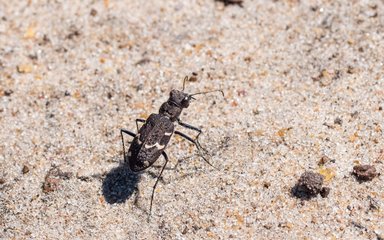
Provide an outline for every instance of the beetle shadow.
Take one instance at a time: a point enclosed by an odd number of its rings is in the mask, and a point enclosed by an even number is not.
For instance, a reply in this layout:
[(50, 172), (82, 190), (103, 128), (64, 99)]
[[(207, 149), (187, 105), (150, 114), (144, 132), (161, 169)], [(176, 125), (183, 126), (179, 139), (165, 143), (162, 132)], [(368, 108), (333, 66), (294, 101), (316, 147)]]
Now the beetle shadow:
[(121, 165), (111, 170), (106, 176), (103, 181), (102, 186), (102, 192), (104, 197), (107, 202), (111, 204), (118, 203), (123, 203), (131, 197), (138, 189), (138, 183), (141, 177), (139, 173), (135, 173), (129, 170), (129, 167), (122, 163)]

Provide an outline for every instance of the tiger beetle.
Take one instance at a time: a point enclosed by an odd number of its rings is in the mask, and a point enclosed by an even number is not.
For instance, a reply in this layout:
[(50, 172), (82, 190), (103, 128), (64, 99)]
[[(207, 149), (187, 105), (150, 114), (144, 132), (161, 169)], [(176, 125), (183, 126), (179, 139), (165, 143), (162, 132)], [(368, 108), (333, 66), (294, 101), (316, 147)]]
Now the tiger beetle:
[[(152, 191), (148, 221), (151, 215), (152, 206), (155, 190), (159, 180), (169, 160), (167, 155), (165, 149), (170, 140), (172, 135), (176, 134), (184, 138), (194, 144), (198, 150), (201, 158), (211, 166), (214, 167), (202, 154), (202, 150), (206, 151), (200, 144), (198, 139), (203, 130), (188, 124), (181, 121), (179, 117), (183, 109), (188, 107), (192, 99), (195, 100), (194, 96), (214, 92), (220, 92), (224, 96), (223, 90), (216, 90), (191, 94), (184, 93), (185, 83), (188, 79), (187, 75), (183, 82), (183, 89), (180, 91), (175, 89), (171, 91), (169, 99), (161, 105), (160, 109), (158, 114), (151, 114), (146, 120), (142, 119), (136, 119), (137, 134), (125, 129), (121, 129), (121, 133), (123, 148), (124, 162), (128, 164), (131, 171), (136, 172), (142, 171), (150, 167), (161, 155), (165, 158), (165, 162), (161, 169), (156, 181), (153, 187)], [(198, 132), (196, 138), (194, 139), (179, 131), (175, 130), (175, 121), (181, 126)], [(125, 153), (124, 140), (123, 133), (127, 134), (134, 138), (127, 153)], [(138, 122), (144, 123), (139, 130)]]

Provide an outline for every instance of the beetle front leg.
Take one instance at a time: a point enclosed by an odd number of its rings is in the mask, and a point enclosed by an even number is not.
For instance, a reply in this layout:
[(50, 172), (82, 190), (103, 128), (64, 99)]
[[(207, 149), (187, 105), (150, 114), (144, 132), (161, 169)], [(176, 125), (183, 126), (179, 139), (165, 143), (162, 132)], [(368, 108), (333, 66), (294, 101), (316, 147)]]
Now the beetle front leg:
[(199, 141), (199, 137), (201, 133), (202, 135), (202, 130), (189, 124), (183, 122), (179, 119), (177, 119), (178, 123), (182, 126), (188, 129), (190, 129), (198, 132), (198, 134), (195, 139), (197, 144), (198, 144), (200, 148), (206, 152), (208, 151), (202, 147)]
[(189, 124), (183, 122), (179, 119), (177, 119), (178, 123), (182, 126), (189, 129), (194, 130), (200, 133), (202, 133), (202, 130)]
[(201, 151), (201, 147), (198, 142), (198, 141), (195, 140), (183, 133), (178, 131), (173, 132), (176, 134), (177, 134), (186, 139), (195, 145), (199, 152), (200, 157), (207, 163), (214, 168), (217, 169), (217, 168), (210, 163), (204, 156)]

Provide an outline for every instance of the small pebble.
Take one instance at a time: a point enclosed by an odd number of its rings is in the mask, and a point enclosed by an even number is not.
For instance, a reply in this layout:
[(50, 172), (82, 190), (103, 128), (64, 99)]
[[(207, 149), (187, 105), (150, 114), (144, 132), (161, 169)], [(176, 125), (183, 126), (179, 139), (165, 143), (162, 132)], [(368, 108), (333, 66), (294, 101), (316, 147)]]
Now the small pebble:
[(268, 189), (271, 185), (271, 183), (269, 182), (264, 182), (263, 185), (264, 188)]
[(152, 61), (148, 58), (144, 58), (140, 60), (135, 63), (135, 65), (144, 65), (151, 62)]
[(272, 224), (268, 223), (263, 226), (264, 228), (269, 230), (270, 229), (273, 227)]
[(370, 165), (357, 165), (353, 167), (353, 173), (359, 181), (370, 181), (377, 176), (377, 173), (375, 167)]
[(26, 165), (24, 165), (22, 169), (22, 173), (25, 174), (26, 174), (30, 171), (28, 166)]
[(343, 122), (341, 118), (338, 117), (334, 120), (334, 124), (337, 124), (341, 126)]
[(318, 164), (319, 166), (324, 165), (330, 161), (332, 160), (328, 157), (329, 156), (323, 155), (319, 161)]
[(216, 0), (214, 1), (223, 2), (225, 6), (230, 5), (237, 5), (241, 7), (242, 7), (243, 0)]
[(195, 72), (192, 72), (192, 76), (189, 77), (188, 81), (192, 82), (196, 82), (197, 80), (197, 76), (199, 75)]
[(5, 90), (4, 92), (4, 96), (11, 96), (13, 93), (13, 91), (11, 90)]
[(91, 9), (90, 14), (90, 15), (94, 17), (95, 16), (97, 15), (97, 10), (93, 9)]
[(321, 191), (320, 192), (321, 197), (325, 198), (328, 197), (328, 196), (330, 192), (330, 188), (328, 187), (323, 187)]
[(186, 225), (182, 232), (183, 236), (184, 235), (188, 232), (188, 227)]

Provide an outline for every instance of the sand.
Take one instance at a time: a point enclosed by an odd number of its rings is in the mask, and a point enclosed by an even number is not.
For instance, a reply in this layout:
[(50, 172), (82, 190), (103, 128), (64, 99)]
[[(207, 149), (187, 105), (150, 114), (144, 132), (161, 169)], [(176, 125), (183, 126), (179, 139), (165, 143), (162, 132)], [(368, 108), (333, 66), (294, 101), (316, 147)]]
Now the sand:
[[(46, 1), (42, 0), (14, 1), (0, 0), (0, 209), (1, 239), (362, 239), (384, 239), (384, 192), (383, 187), (384, 139), (383, 135), (384, 97), (383, 63), (384, 47), (384, 3), (380, 1), (277, 1), (245, 0), (242, 7), (209, 0), (183, 1), (126, 0)], [(161, 157), (153, 167), (139, 174), (133, 174), (124, 166), (120, 130), (124, 128), (136, 132), (135, 120), (156, 112), (169, 95), (170, 89), (181, 89), (183, 77), (194, 72), (198, 74), (195, 81), (187, 82), (185, 91), (189, 93), (219, 89), (224, 90), (225, 98), (217, 94), (199, 95), (182, 114), (181, 120), (203, 129), (200, 140), (214, 169), (203, 161), (194, 147), (181, 137), (173, 137), (166, 151), (171, 159), (156, 189), (151, 219), (147, 222), (152, 187), (164, 161)], [(292, 189), (304, 171), (321, 172), (331, 193), (325, 199), (319, 195), (309, 199), (300, 199), (292, 195)], [(381, 175), (371, 181), (360, 182), (350, 173), (356, 164), (373, 164)], [(178, 130), (195, 137), (196, 132), (177, 126)], [(325, 155), (328, 160), (319, 164)]]

